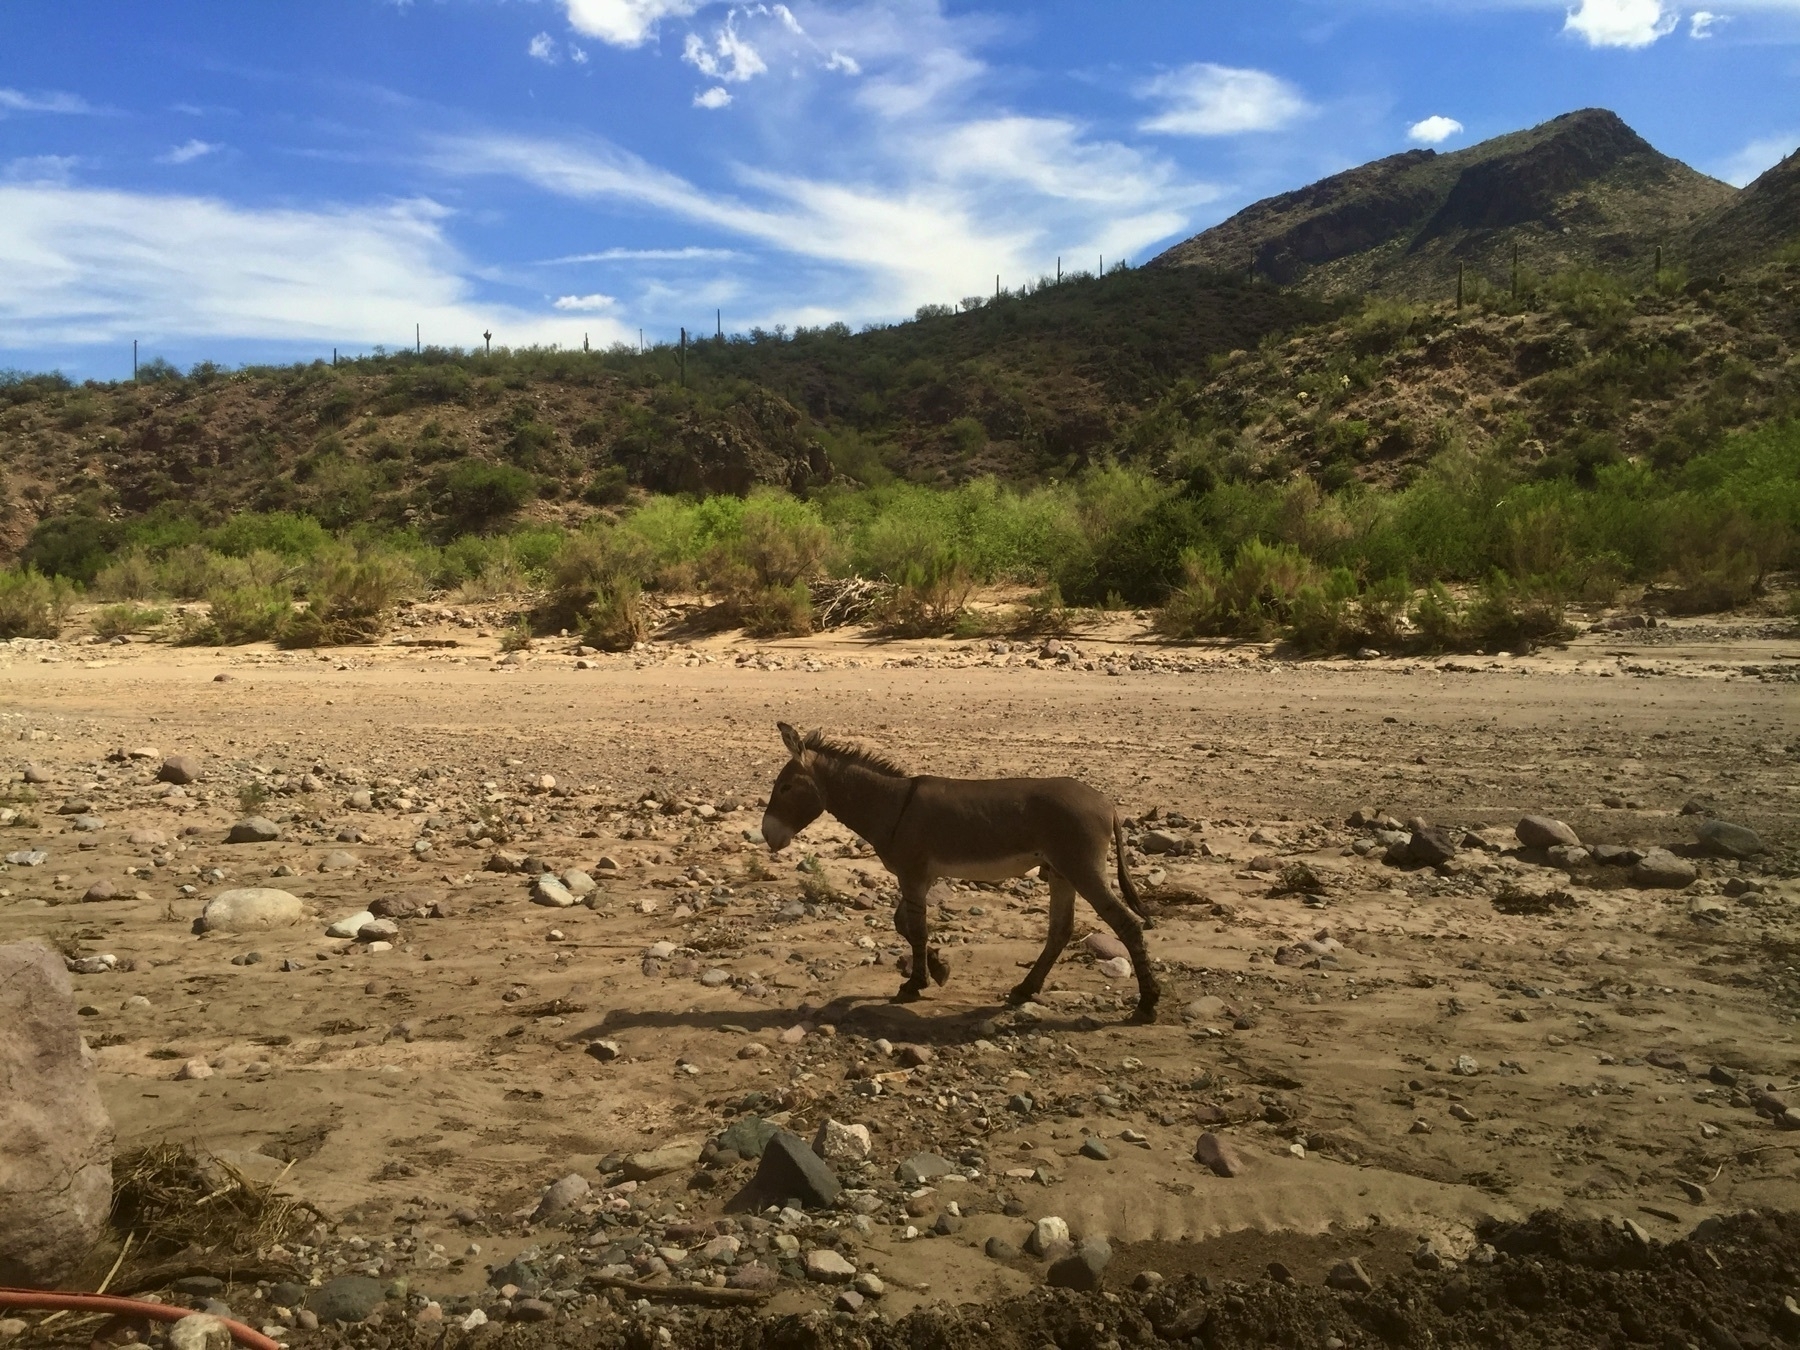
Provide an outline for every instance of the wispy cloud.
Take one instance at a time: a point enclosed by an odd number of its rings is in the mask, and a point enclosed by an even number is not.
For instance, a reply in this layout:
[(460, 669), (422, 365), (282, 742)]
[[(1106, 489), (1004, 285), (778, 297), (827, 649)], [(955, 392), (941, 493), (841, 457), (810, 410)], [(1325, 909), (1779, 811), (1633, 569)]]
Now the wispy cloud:
[(586, 295), (567, 295), (559, 297), (554, 301), (554, 308), (560, 311), (587, 312), (598, 312), (616, 308), (617, 302), (615, 298), (604, 294), (595, 293)]
[(1791, 131), (1781, 134), (1751, 140), (1726, 160), (1719, 170), (1718, 176), (1735, 186), (1744, 187), (1793, 152), (1800, 143), (1800, 131)]
[(16, 158), (6, 163), (0, 173), (0, 180), (17, 183), (48, 184), (67, 185), (72, 179), (74, 170), (80, 162), (77, 156), (39, 155)]
[(1680, 19), (1679, 11), (1661, 0), (1580, 0), (1578, 7), (1567, 12), (1565, 31), (1578, 35), (1592, 47), (1609, 47), (1635, 49), (1650, 46), (1674, 30)]
[(1163, 111), (1139, 124), (1143, 131), (1165, 134), (1209, 137), (1281, 130), (1310, 115), (1314, 110), (1294, 86), (1272, 74), (1260, 70), (1235, 68), (1209, 63), (1198, 63), (1151, 78), (1137, 90), (1144, 100), (1164, 104)]
[(0, 87), (0, 115), (10, 112), (76, 115), (90, 115), (99, 111), (76, 94), (48, 91), (33, 94), (9, 87)]
[(1433, 115), (1411, 125), (1408, 129), (1408, 138), (1422, 144), (1437, 145), (1465, 130), (1464, 125), (1455, 119), (1440, 115)]
[(684, 45), (683, 59), (710, 78), (728, 82), (745, 82), (767, 71), (768, 66), (756, 48), (737, 31), (735, 12), (718, 31), (710, 47), (698, 34), (688, 33)]
[[(410, 340), (414, 322), (422, 324), (429, 339), (448, 345), (474, 345), (488, 326), (504, 344), (579, 343), (582, 331), (571, 322), (509, 306), (477, 303), (465, 262), (441, 232), (447, 212), (426, 199), (387, 206), (304, 211), (248, 209), (210, 198), (35, 185), (0, 185), (0, 340), (0, 347), (28, 348), (118, 341), (128, 337), (286, 340), (370, 344)], [(601, 341), (624, 340), (624, 325), (602, 318)]]
[(722, 86), (715, 86), (694, 94), (693, 106), (710, 110), (718, 110), (729, 106), (733, 100), (732, 94)]
[(728, 260), (743, 257), (740, 253), (731, 249), (700, 247), (686, 247), (677, 249), (644, 249), (614, 248), (594, 252), (571, 255), (545, 260), (541, 265), (553, 265), (604, 262), (638, 262)]
[(159, 163), (174, 165), (183, 165), (217, 152), (222, 148), (220, 144), (208, 142), (195, 138), (175, 147), (157, 158)]
[(1690, 17), (1689, 36), (1697, 41), (1713, 37), (1715, 30), (1721, 23), (1728, 22), (1728, 16), (1724, 16), (1705, 10), (1697, 10)]
[(527, 48), (528, 57), (553, 66), (558, 60), (557, 43), (548, 32), (539, 32), (530, 41)]

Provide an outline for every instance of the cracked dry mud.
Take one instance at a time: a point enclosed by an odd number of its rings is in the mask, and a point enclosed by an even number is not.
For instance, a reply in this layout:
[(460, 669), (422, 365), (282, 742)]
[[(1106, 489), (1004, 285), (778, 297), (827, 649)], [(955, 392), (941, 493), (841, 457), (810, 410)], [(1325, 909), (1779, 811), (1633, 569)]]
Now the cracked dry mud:
[[(872, 1158), (838, 1172), (867, 1202), (767, 1228), (738, 1218), (744, 1253), (782, 1270), (779, 1234), (840, 1250), (886, 1285), (854, 1318), (783, 1321), (832, 1307), (834, 1287), (784, 1278), (755, 1325), (869, 1336), (912, 1311), (925, 1339), (954, 1343), (989, 1318), (1018, 1344), (1076, 1343), (1033, 1319), (1079, 1305), (1172, 1338), (1172, 1293), (1291, 1308), (1297, 1344), (1378, 1343), (1380, 1319), (1329, 1318), (1328, 1268), (1356, 1255), (1383, 1290), (1462, 1277), (1504, 1292), (1507, 1262), (1455, 1274), (1480, 1241), (1545, 1209), (1619, 1247), (1604, 1278), (1626, 1279), (1705, 1219), (1800, 1210), (1799, 1139), (1751, 1105), (1800, 1078), (1796, 831), (1800, 808), (1800, 642), (1765, 630), (1593, 635), (1547, 657), (1286, 665), (1255, 650), (1152, 649), (1119, 626), (1060, 662), (977, 643), (868, 644), (840, 636), (751, 648), (723, 639), (585, 661), (545, 650), (502, 668), (484, 644), (300, 656), (11, 644), (0, 659), (15, 822), (0, 827), (0, 856), (41, 848), (49, 859), (0, 873), (0, 941), (43, 936), (72, 956), (112, 954), (122, 968), (74, 978), (122, 1148), (167, 1137), (202, 1145), (306, 1198), (331, 1220), (296, 1257), (321, 1277), (356, 1268), (409, 1286), (352, 1339), (398, 1334), (429, 1297), (455, 1337), (468, 1311), (508, 1314), (488, 1273), (523, 1254), (556, 1318), (503, 1335), (606, 1340), (663, 1324), (681, 1338), (748, 1341), (744, 1313), (633, 1312), (582, 1283), (602, 1262), (628, 1263), (635, 1277), (719, 1284), (699, 1253), (755, 1160), (700, 1167), (701, 1146), (746, 1113), (772, 1118), (809, 1140), (825, 1118), (871, 1127)], [(1159, 907), (1149, 946), (1166, 988), (1157, 1025), (1125, 1026), (1133, 989), (1076, 940), (1036, 1006), (1010, 1011), (998, 999), (1042, 942), (1043, 885), (940, 886), (931, 913), (954, 975), (920, 1003), (896, 1007), (890, 880), (850, 835), (823, 820), (777, 859), (747, 837), (782, 756), (775, 719), (865, 736), (928, 773), (1082, 775), (1133, 817), (1131, 869)], [(1528, 811), (1567, 821), (1585, 842), (1687, 847), (1693, 800), (1760, 833), (1772, 852), (1748, 863), (1701, 858), (1687, 890), (1637, 890), (1619, 867), (1560, 872), (1513, 855), (1512, 825)], [(1115, 1304), (1039, 1298), (1043, 1262), (983, 1255), (989, 1237), (1016, 1243), (1045, 1214), (1113, 1244)], [(1444, 825), (1466, 845), (1450, 869), (1401, 870), (1355, 852), (1361, 806)], [(231, 886), (277, 886), (303, 897), (309, 918), (273, 933), (194, 935), (206, 899)], [(1795, 1242), (1780, 1231), (1730, 1239), (1774, 1264), (1732, 1334), (1778, 1333)], [(572, 909), (534, 904), (528, 874), (485, 870), (501, 853), (590, 872), (599, 889)], [(623, 1190), (603, 1159), (686, 1143), (691, 1164)], [(325, 935), (327, 924), (372, 906), (398, 914), (388, 950)], [(138, 748), (199, 756), (203, 775), (172, 799)], [(574, 1172), (593, 1188), (560, 1217), (530, 1221), (545, 1187)], [(1203, 1130), (1228, 1139), (1243, 1170), (1220, 1178), (1191, 1159)], [(225, 845), (242, 791), (279, 840)], [(926, 1150), (957, 1166), (924, 1188), (896, 1181), (896, 1164)], [(1144, 855), (1151, 828), (1193, 841), (1192, 854)], [(1435, 1234), (1450, 1270), (1415, 1273), (1414, 1248)], [(1704, 1344), (1704, 1317), (1649, 1319)], [(1164, 1291), (1123, 1293), (1144, 1268), (1171, 1277)], [(259, 1325), (268, 1312), (245, 1290), (233, 1307)], [(659, 1275), (645, 1251), (693, 1252)], [(81, 903), (95, 880), (113, 881), (117, 899)], [(26, 791), (17, 776), (29, 761), (51, 779)], [(1302, 862), (1323, 894), (1291, 891)]]

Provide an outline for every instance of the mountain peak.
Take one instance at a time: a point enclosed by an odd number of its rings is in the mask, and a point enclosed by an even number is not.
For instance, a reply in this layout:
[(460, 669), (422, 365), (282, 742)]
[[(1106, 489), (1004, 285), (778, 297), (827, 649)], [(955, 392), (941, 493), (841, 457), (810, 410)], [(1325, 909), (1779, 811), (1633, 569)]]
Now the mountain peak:
[(1152, 265), (1190, 265), (1255, 274), (1325, 292), (1370, 291), (1441, 296), (1463, 266), (1504, 276), (1515, 243), (1530, 265), (1544, 272), (1569, 266), (1628, 263), (1732, 200), (1734, 190), (1657, 151), (1611, 110), (1592, 108), (1567, 113), (1538, 126), (1445, 154), (1419, 149), (1395, 154), (1259, 203), (1162, 254)]

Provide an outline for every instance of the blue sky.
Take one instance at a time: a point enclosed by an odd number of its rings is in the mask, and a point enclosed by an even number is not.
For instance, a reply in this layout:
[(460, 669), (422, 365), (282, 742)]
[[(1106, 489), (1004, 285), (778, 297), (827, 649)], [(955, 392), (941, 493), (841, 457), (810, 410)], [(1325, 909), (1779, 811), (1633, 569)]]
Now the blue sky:
[(0, 366), (106, 378), (129, 372), (131, 339), (175, 362), (293, 360), (413, 341), (473, 347), (491, 329), (498, 344), (658, 341), (723, 319), (726, 328), (886, 320), (1054, 270), (1148, 256), (1260, 197), (1414, 144), (1452, 149), (1583, 106), (1610, 106), (1666, 153), (1740, 183), (1800, 145), (1800, 0), (1185, 0), (992, 0), (801, 0), (733, 5), (681, 0), (316, 0), (301, 5), (185, 0), (131, 5), (80, 0), (10, 0), (0, 8)]

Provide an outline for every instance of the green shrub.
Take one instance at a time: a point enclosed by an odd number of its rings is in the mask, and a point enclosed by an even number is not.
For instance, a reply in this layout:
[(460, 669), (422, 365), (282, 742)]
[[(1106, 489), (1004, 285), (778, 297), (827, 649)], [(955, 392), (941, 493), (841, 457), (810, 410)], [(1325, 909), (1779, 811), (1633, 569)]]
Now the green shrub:
[(331, 536), (319, 521), (310, 516), (288, 512), (243, 512), (208, 533), (206, 541), (214, 552), (231, 557), (243, 558), (259, 552), (271, 553), (287, 559), (311, 558), (331, 543)]
[(1158, 617), (1158, 629), (1172, 636), (1229, 636), (1264, 641), (1291, 618), (1295, 601), (1304, 587), (1320, 588), (1307, 599), (1310, 623), (1329, 622), (1328, 608), (1342, 605), (1341, 582), (1327, 590), (1321, 587), (1316, 568), (1292, 546), (1252, 540), (1241, 547), (1229, 569), (1221, 564), (1216, 553), (1195, 549), (1184, 558), (1184, 578)]
[(1574, 635), (1565, 620), (1562, 604), (1554, 593), (1537, 584), (1518, 582), (1497, 568), (1485, 581), (1481, 591), (1466, 611), (1466, 640), (1482, 649), (1528, 651), (1546, 641), (1562, 641)]
[(641, 595), (645, 578), (655, 565), (654, 550), (640, 535), (616, 526), (602, 526), (568, 537), (552, 568), (552, 586), (547, 600), (536, 617), (540, 628), (579, 630), (587, 644), (606, 651), (628, 650), (644, 637)]
[(906, 564), (894, 588), (882, 601), (876, 611), (877, 626), (895, 636), (940, 636), (957, 631), (966, 618), (968, 601), (976, 586), (972, 574), (954, 549), (946, 548)]
[(806, 582), (821, 573), (833, 551), (832, 534), (811, 504), (773, 493), (759, 492), (744, 502), (735, 535), (720, 540), (702, 557), (700, 579), (720, 600), (719, 618), (744, 627), (755, 636), (796, 636), (811, 632), (811, 604)]
[(386, 627), (398, 602), (418, 590), (418, 577), (405, 557), (391, 553), (341, 551), (318, 560), (305, 581), (305, 607), (286, 618), (277, 637), (284, 647), (333, 646), (375, 642)]
[(514, 466), (469, 458), (456, 463), (441, 479), (441, 493), (446, 513), (465, 528), (484, 528), (496, 521), (518, 511), (533, 495), (536, 483), (530, 474)]
[(208, 594), (208, 611), (204, 616), (184, 615), (175, 640), (187, 645), (225, 646), (272, 640), (292, 613), (291, 596), (284, 586), (237, 585), (220, 587)]
[(95, 596), (109, 600), (130, 601), (148, 599), (161, 594), (157, 565), (145, 554), (135, 549), (98, 572), (90, 589)]
[(19, 637), (56, 638), (75, 594), (74, 588), (61, 577), (46, 577), (31, 567), (0, 571), (0, 639)]
[(123, 542), (124, 530), (112, 521), (89, 515), (66, 515), (41, 519), (20, 554), (19, 564), (47, 576), (60, 576), (85, 585), (92, 582), (98, 573), (111, 560), (110, 555)]
[(1361, 635), (1355, 604), (1358, 590), (1354, 576), (1345, 568), (1337, 568), (1319, 580), (1304, 582), (1297, 587), (1289, 607), (1290, 614), (1289, 635), (1302, 650), (1319, 653), (1337, 652), (1356, 645)]
[(810, 590), (804, 581), (796, 581), (787, 586), (771, 585), (754, 589), (733, 602), (738, 619), (747, 634), (759, 638), (803, 636), (813, 631)]
[(93, 630), (98, 636), (109, 638), (147, 631), (162, 624), (167, 616), (165, 610), (142, 607), (128, 603), (105, 606), (95, 611), (90, 620)]
[(583, 490), (582, 499), (592, 505), (603, 506), (621, 505), (630, 498), (630, 484), (628, 474), (622, 466), (612, 465), (596, 471)]

